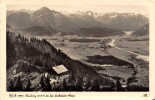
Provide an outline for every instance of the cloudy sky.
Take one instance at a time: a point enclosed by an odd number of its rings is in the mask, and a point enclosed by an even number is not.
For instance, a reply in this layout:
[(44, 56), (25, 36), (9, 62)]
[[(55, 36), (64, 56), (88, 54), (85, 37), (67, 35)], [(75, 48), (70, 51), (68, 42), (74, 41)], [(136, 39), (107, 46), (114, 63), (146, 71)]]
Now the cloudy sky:
[(36, 10), (42, 7), (47, 7), (52, 10), (61, 11), (71, 12), (82, 11), (91, 11), (101, 13), (111, 12), (130, 13), (135, 13), (146, 14), (144, 15), (148, 14), (149, 10), (149, 8), (148, 7), (143, 5), (144, 6), (140, 5), (73, 5), (75, 6), (71, 5), (8, 5), (7, 8), (7, 10), (18, 10), (23, 9), (32, 10)]

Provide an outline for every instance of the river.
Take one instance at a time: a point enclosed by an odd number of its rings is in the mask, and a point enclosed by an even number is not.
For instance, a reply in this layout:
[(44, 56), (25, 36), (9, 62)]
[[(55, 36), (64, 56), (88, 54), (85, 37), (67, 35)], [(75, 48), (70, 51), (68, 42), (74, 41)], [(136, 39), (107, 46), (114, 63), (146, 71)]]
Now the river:
[(130, 35), (132, 33), (130, 32), (124, 32), (127, 34), (120, 37), (113, 39), (112, 40), (109, 44), (108, 42), (109, 45), (117, 49), (130, 53), (136, 55), (136, 58), (139, 59), (146, 61), (149, 61), (149, 56), (141, 55), (134, 52), (129, 51), (122, 48), (120, 48), (114, 45), (114, 44), (117, 39), (121, 39), (122, 38)]

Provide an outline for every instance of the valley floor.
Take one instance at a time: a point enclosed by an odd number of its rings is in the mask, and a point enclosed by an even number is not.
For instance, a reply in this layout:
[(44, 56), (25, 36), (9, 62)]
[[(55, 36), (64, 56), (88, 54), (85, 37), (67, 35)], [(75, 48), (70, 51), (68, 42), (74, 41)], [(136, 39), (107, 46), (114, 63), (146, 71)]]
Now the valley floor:
[(141, 55), (145, 55), (148, 56), (149, 54), (149, 40), (148, 35), (146, 36), (142, 36), (136, 37), (130, 36), (132, 37), (129, 36), (119, 39), (116, 40), (115, 44), (116, 46), (124, 49), (127, 50), (137, 53)]
[[(144, 61), (136, 58), (136, 55), (133, 54), (125, 51), (120, 50), (109, 45), (108, 44), (111, 40), (120, 37), (118, 36), (111, 37), (97, 38), (92, 38), (95, 39), (101, 40), (97, 42), (89, 40), (89, 42), (84, 41), (80, 41), (82, 37), (71, 36), (67, 36), (63, 37), (64, 36), (59, 36), (57, 37), (53, 37), (47, 40), (58, 49), (63, 50), (61, 51), (65, 53), (68, 55), (72, 58), (80, 61), (86, 64), (88, 64), (95, 67), (93, 67), (99, 74), (104, 76), (107, 75), (114, 78), (114, 77), (118, 77), (122, 79), (122, 81), (126, 80), (132, 77), (134, 77), (136, 81), (134, 82), (132, 82), (132, 84), (145, 87), (149, 87), (149, 63), (148, 61)], [(148, 46), (149, 48), (148, 40), (144, 40), (144, 36), (142, 41), (136, 41), (136, 39), (132, 40), (134, 41), (130, 41), (130, 38), (124, 38), (116, 40), (114, 44), (115, 45), (123, 49), (129, 50), (129, 51), (137, 53), (142, 54), (148, 55)], [(113, 65), (108, 67), (108, 66), (100, 64), (95, 64), (87, 62), (88, 56), (96, 56), (94, 55), (107, 56), (111, 56), (111, 55), (117, 58), (128, 62), (134, 65), (134, 68), (129, 68), (126, 66), (118, 66), (114, 64), (111, 64)], [(85, 39), (93, 39), (90, 37), (88, 38)], [(71, 39), (72, 39), (72, 41), (68, 41)], [(136, 71), (136, 75), (134, 75), (135, 73)], [(124, 84), (123, 81), (122, 84)], [(76, 41), (73, 40), (75, 39)]]

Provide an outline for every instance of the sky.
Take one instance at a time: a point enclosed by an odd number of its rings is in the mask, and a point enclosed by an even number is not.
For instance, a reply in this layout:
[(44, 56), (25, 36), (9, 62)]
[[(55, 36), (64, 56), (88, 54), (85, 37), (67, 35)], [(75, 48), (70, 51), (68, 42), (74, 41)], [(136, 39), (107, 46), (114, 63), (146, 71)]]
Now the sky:
[(145, 15), (149, 13), (149, 7), (142, 5), (144, 6), (140, 5), (101, 5), (97, 4), (99, 5), (9, 5), (7, 6), (7, 10), (18, 10), (23, 9), (32, 10), (36, 10), (42, 7), (47, 7), (52, 10), (61, 11), (71, 12), (82, 11), (91, 11), (99, 13), (115, 12), (124, 13), (138, 13), (143, 14)]

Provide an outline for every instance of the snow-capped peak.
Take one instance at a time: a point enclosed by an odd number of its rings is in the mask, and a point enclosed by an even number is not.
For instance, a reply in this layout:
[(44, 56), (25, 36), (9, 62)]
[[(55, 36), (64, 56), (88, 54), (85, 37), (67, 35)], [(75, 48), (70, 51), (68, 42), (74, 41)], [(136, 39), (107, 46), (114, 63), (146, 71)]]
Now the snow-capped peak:
[(61, 14), (68, 15), (72, 14), (73, 12), (61, 11), (59, 11)]
[(114, 18), (118, 16), (119, 15), (112, 15), (109, 17)]
[(98, 13), (90, 11), (80, 12), (82, 11), (76, 11), (78, 12), (74, 12), (73, 14), (78, 15), (86, 15), (94, 17), (97, 17), (104, 14), (101, 13)]

